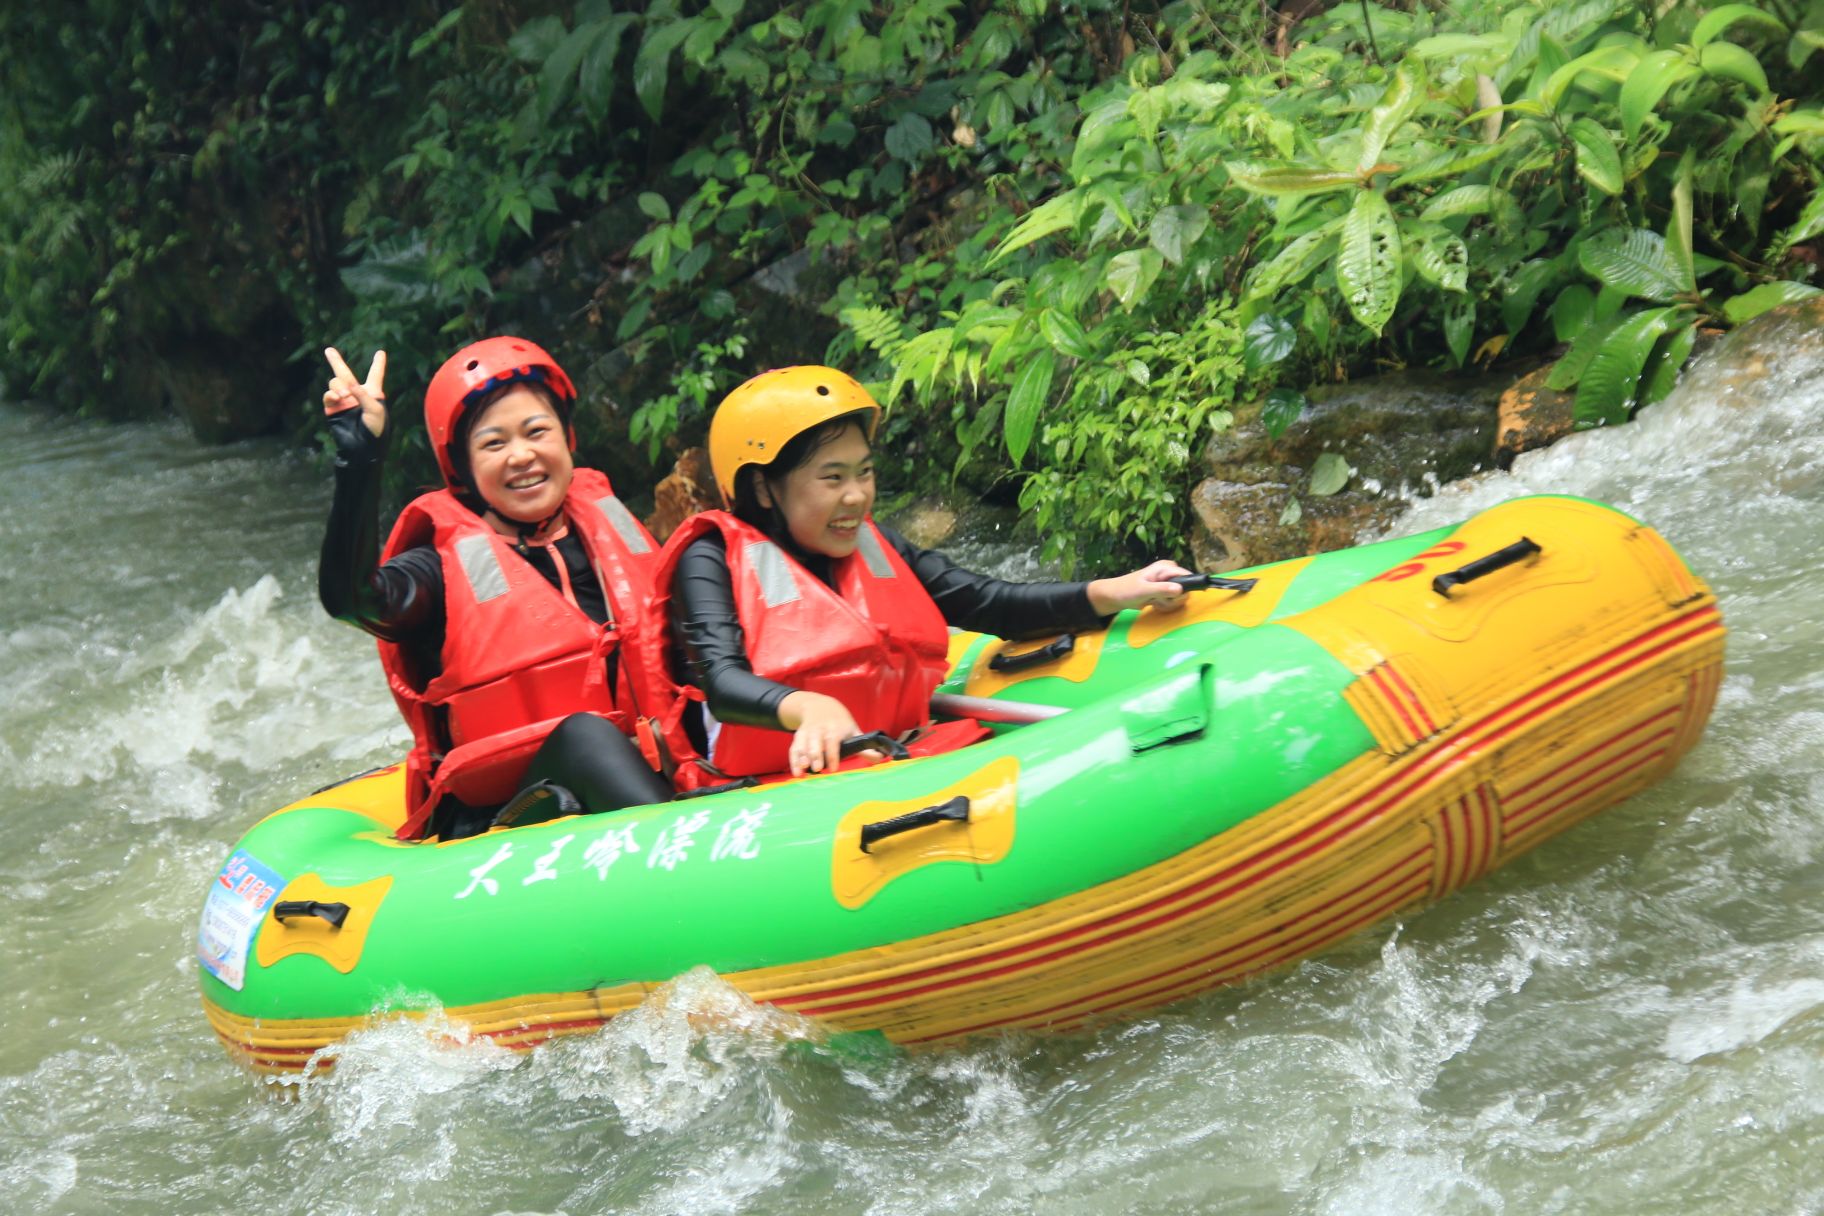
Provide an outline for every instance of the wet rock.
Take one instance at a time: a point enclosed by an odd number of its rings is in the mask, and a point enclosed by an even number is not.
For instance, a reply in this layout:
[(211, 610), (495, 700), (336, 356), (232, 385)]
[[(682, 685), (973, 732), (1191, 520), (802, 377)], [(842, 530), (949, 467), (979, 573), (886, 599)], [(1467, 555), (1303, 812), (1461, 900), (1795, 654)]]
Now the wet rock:
[(1525, 374), (1502, 393), (1498, 405), (1497, 435), (1492, 460), (1501, 470), (1510, 467), (1515, 457), (1524, 452), (1548, 446), (1571, 432), (1574, 426), (1573, 408), (1575, 392), (1552, 389), (1546, 382), (1556, 364), (1547, 364)]
[(1707, 350), (1700, 339), (1698, 353), (1687, 370), (1684, 385), (1688, 392), (1704, 393), (1722, 403), (1753, 404), (1765, 398), (1769, 384), (1792, 383), (1824, 373), (1824, 294), (1781, 306), (1763, 313), (1716, 340)]
[(926, 496), (915, 500), (893, 513), (890, 522), (891, 526), (915, 545), (928, 549), (940, 547), (957, 533), (959, 521), (959, 509), (955, 505), (935, 496)]
[(684, 519), (701, 511), (720, 507), (720, 500), (707, 454), (701, 447), (691, 447), (682, 453), (670, 473), (659, 482), (654, 492), (655, 508), (645, 523), (653, 536), (663, 543)]
[[(1278, 440), (1269, 436), (1256, 407), (1240, 412), (1235, 426), (1212, 439), (1203, 456), (1209, 476), (1193, 490), (1192, 554), (1205, 571), (1227, 570), (1347, 546), (1363, 528), (1386, 526), (1406, 508), (1400, 490), (1423, 493), (1484, 466), (1494, 440), (1499, 384), (1414, 371), (1396, 373), (1321, 390), (1299, 420)], [(1327, 451), (1338, 454), (1352, 470), (1343, 488), (1331, 496), (1313, 493), (1310, 470)]]

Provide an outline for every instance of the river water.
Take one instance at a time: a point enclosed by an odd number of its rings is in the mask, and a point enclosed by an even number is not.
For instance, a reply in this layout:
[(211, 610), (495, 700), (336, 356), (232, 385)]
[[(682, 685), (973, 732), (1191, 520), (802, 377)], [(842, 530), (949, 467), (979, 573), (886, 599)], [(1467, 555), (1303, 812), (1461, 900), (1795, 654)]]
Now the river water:
[(1400, 530), (1430, 528), (1521, 492), (1572, 492), (1611, 501), (1658, 526), (1720, 593), (1731, 632), (1727, 678), (1708, 735), (1672, 778), (1441, 903), (1292, 969), (1089, 1034), (1008, 1037), (918, 1054), (854, 1054), (804, 1042), (804, 1026), (696, 972), (603, 1032), (521, 1055), (389, 1025), (355, 1036), (333, 1077), (277, 1087), (231, 1065), (201, 1017), (192, 959), (196, 915), (209, 880), (236, 838), (265, 808), (399, 753), (405, 741), (366, 640), (322, 616), (312, 582), (327, 482), (306, 463), (266, 445), (202, 451), (169, 426), (99, 428), (0, 406), (0, 970), (8, 1003), (0, 1043), (0, 1213), (1066, 1213), (1824, 1213), (1824, 592), (1824, 358), (1804, 358), (1740, 384), (1715, 359), (1635, 426), (1579, 437), (1419, 505)]

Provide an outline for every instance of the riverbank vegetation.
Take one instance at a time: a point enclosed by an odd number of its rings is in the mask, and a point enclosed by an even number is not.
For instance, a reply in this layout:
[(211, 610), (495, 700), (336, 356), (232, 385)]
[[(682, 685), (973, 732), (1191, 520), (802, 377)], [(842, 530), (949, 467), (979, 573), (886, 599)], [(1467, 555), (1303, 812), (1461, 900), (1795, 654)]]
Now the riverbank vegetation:
[[(1182, 533), (1194, 458), (1210, 434), (1257, 408), (1271, 430), (1296, 426), (1307, 387), (1397, 366), (1490, 366), (1561, 349), (1553, 384), (1574, 390), (1581, 424), (1615, 424), (1667, 391), (1699, 333), (1815, 290), (1824, 217), (1824, 0), (1459, 0), (1455, 3), (960, 0), (668, 0), (628, 5), (273, 3), (236, 9), (100, 0), (77, 15), (42, 7), (0, 15), (0, 53), (20, 70), (0, 109), (0, 163), (16, 185), (0, 196), (0, 325), (9, 390), (89, 413), (136, 414), (173, 407), (208, 437), (282, 428), (308, 434), (319, 347), (389, 348), (406, 452), (400, 485), (431, 475), (412, 420), (416, 393), (442, 355), (472, 334), (511, 329), (548, 343), (583, 383), (586, 454), (641, 490), (702, 433), (714, 401), (755, 369), (795, 361), (832, 361), (874, 383), (891, 408), (882, 446), (892, 486), (1017, 493), (1059, 558), (1099, 562), (1118, 547), (1169, 548)], [(1347, 466), (1315, 470), (1311, 493), (1342, 485)]]

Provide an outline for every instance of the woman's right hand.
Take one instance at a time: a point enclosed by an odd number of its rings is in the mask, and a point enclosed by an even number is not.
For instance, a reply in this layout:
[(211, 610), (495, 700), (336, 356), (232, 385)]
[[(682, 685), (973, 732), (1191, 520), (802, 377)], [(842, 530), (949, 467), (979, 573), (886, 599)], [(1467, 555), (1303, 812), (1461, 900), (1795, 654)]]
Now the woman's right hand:
[(841, 760), (840, 750), (843, 740), (862, 732), (848, 709), (838, 699), (822, 694), (801, 690), (792, 693), (779, 703), (778, 714), (781, 725), (794, 732), (789, 753), (792, 776), (835, 770)]
[(365, 382), (357, 380), (336, 348), (326, 348), (324, 354), (334, 373), (323, 396), (325, 415), (335, 415), (359, 408), (362, 421), (372, 436), (378, 438), (383, 434), (387, 419), (384, 398), (383, 383), (386, 366), (386, 352), (378, 351), (374, 354)]

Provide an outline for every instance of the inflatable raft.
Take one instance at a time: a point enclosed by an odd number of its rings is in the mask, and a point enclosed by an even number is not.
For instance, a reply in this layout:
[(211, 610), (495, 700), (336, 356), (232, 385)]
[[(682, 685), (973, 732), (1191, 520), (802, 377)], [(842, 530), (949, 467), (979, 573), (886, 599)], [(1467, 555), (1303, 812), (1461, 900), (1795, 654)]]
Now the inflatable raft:
[(681, 972), (704, 964), (756, 999), (847, 1029), (917, 1044), (1015, 1028), (1064, 1029), (1154, 1006), (1302, 958), (1404, 909), (1437, 899), (1666, 774), (1702, 732), (1719, 682), (1725, 630), (1714, 597), (1654, 530), (1598, 503), (1538, 497), (1494, 507), (1456, 528), (1268, 566), (1193, 593), (1182, 613), (1125, 612), (1104, 632), (1036, 646), (959, 633), (941, 707), (1006, 717), (989, 739), (952, 753), (606, 814), (521, 826), (454, 842), (398, 842), (403, 777), (396, 767), (327, 788), (267, 816), (234, 848), (206, 898), (198, 940), (203, 1006), (231, 1054), (265, 1073), (324, 1066), (337, 1039), (376, 1016), (437, 1009), (479, 1034), (518, 1048), (599, 1026)]

